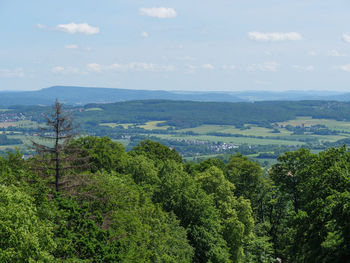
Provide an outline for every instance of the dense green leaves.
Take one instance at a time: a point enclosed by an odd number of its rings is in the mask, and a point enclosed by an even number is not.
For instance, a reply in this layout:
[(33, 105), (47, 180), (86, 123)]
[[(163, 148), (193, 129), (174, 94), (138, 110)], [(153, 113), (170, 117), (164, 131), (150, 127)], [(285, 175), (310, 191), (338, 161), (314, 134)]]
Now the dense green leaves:
[(32, 198), (17, 187), (0, 185), (0, 262), (52, 262), (53, 258), (52, 253), (56, 246), (56, 245), (53, 239), (53, 225), (49, 222), (45, 220), (41, 220), (39, 217)]
[(151, 140), (145, 140), (147, 141), (142, 141), (138, 146), (134, 148), (132, 153), (140, 154), (144, 154), (146, 156), (150, 159), (164, 161), (169, 160), (173, 160), (179, 163), (182, 163), (182, 158), (180, 154), (174, 149), (171, 149), (157, 142), (149, 141)]
[(176, 151), (158, 143), (147, 140), (127, 154), (122, 145), (107, 138), (85, 137), (72, 142), (70, 147), (82, 149), (81, 154), (90, 157), (89, 169), (76, 168), (75, 175), (77, 184), (74, 189), (52, 194), (49, 183), (30, 169), (35, 159), (23, 160), (19, 152), (0, 159), (0, 262), (199, 262), (227, 262), (272, 263), (279, 257), (285, 262), (346, 262), (350, 255), (350, 152), (344, 147), (315, 154), (302, 150), (283, 154), (265, 176), (262, 167), (241, 155), (233, 155), (227, 163), (212, 158), (197, 164), (185, 163)]
[(286, 209), (283, 211), (290, 217), (283, 223), (288, 230), (290, 238), (285, 244), (290, 248), (286, 251), (288, 257), (295, 262), (345, 262), (350, 256), (349, 247), (349, 211), (350, 201), (349, 197), (350, 181), (350, 154), (345, 147), (336, 149), (330, 149), (317, 155), (314, 155), (307, 151), (303, 150), (293, 153), (287, 153), (279, 159), (280, 163), (271, 170), (272, 177), (278, 186), (287, 194), (288, 198), (293, 206), (293, 209), (288, 209), (288, 200), (285, 204)]
[(90, 166), (91, 171), (94, 172), (101, 170), (105, 170), (109, 172), (118, 170), (123, 167), (123, 162), (125, 155), (125, 149), (123, 145), (117, 142), (113, 142), (110, 138), (104, 137), (100, 138), (91, 136), (86, 136), (73, 141), (70, 145), (70, 147), (75, 148), (80, 148), (87, 151), (83, 156), (89, 156)]

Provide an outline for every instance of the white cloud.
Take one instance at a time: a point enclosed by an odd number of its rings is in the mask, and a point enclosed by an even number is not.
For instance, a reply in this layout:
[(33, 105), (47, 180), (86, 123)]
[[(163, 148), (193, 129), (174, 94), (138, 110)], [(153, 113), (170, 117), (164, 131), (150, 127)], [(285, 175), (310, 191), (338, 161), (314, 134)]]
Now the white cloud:
[(77, 24), (75, 23), (71, 23), (67, 24), (60, 24), (56, 26), (56, 28), (57, 30), (71, 34), (84, 34), (89, 35), (98, 34), (100, 30), (99, 29), (98, 27), (94, 27), (89, 25), (90, 24), (84, 23)]
[(89, 63), (87, 66), (87, 70), (91, 72), (101, 72), (102, 70), (102, 68), (100, 64), (94, 63)]
[(318, 55), (317, 52), (313, 51), (308, 52), (308, 55), (311, 56), (317, 56)]
[(328, 52), (328, 55), (331, 56), (337, 57), (341, 56), (339, 52), (336, 50), (332, 50)]
[(18, 68), (14, 70), (4, 69), (0, 69), (0, 77), (4, 77), (9, 78), (13, 77), (18, 78), (22, 78), (24, 77), (24, 73), (22, 68)]
[(276, 32), (271, 33), (253, 32), (249, 32), (248, 35), (249, 38), (253, 40), (262, 41), (284, 41), (289, 40), (293, 41), (297, 40), (301, 40), (303, 39), (301, 35), (299, 33), (295, 32), (280, 33)]
[(78, 45), (72, 44), (70, 45), (66, 45), (65, 48), (68, 49), (78, 49)]
[(186, 67), (187, 68), (186, 73), (192, 74), (196, 73), (196, 71), (197, 67), (191, 64), (187, 64)]
[(52, 69), (51, 71), (54, 73), (56, 73), (63, 72), (65, 70), (64, 67), (60, 66), (57, 66), (53, 68)]
[(223, 65), (222, 68), (224, 70), (228, 70), (229, 71), (237, 69), (236, 68), (236, 66), (232, 65)]
[(139, 11), (141, 15), (144, 15), (159, 18), (173, 18), (177, 17), (177, 12), (172, 8), (166, 8), (162, 7), (156, 8), (158, 7), (155, 7), (151, 8), (140, 8)]
[(81, 73), (78, 68), (72, 67), (70, 66), (68, 67), (57, 66), (53, 68), (52, 67), (51, 72), (55, 73), (59, 73), (66, 74), (70, 73), (74, 74)]
[(148, 33), (144, 31), (144, 32), (141, 33), (141, 36), (145, 38), (149, 38), (149, 34)]
[(348, 56), (346, 54), (342, 54), (336, 50), (334, 48), (333, 50), (331, 50), (328, 52), (328, 56), (337, 57), (344, 57)]
[(346, 64), (348, 65), (344, 65), (333, 67), (336, 69), (347, 72), (350, 72), (350, 64)]
[(275, 62), (265, 62), (262, 64), (253, 64), (248, 66), (247, 69), (249, 71), (265, 71), (276, 72), (278, 69), (279, 64)]
[(344, 33), (342, 37), (343, 41), (348, 42), (346, 43), (350, 43), (350, 35), (346, 33)]
[(139, 72), (145, 71), (152, 72), (171, 72), (176, 70), (176, 67), (173, 65), (163, 65), (150, 63), (138, 62), (130, 62), (132, 63), (120, 64), (117, 63), (109, 65), (103, 65), (96, 63), (91, 63), (87, 64), (85, 70), (80, 70), (74, 67), (69, 67), (57, 66), (51, 69), (52, 73), (71, 74), (73, 73), (78, 74), (99, 73), (116, 71), (121, 72), (126, 72), (130, 71)]
[(150, 63), (138, 62), (130, 62), (132, 63), (124, 64), (120, 64), (116, 63), (106, 67), (107, 70), (122, 71), (142, 71), (161, 72), (166, 72), (175, 71), (176, 69), (174, 65), (162, 65)]
[(40, 29), (44, 29), (49, 28), (47, 26), (39, 23), (35, 26)]
[(128, 65), (129, 69), (137, 71), (155, 71), (157, 67), (157, 65), (155, 64), (149, 63), (137, 62), (133, 62)]
[(128, 66), (130, 70), (139, 71), (174, 71), (175, 69), (176, 68), (172, 65), (160, 65), (148, 63), (138, 62), (133, 62), (128, 65)]
[(292, 68), (298, 71), (309, 72), (314, 70), (314, 67), (311, 65), (305, 66), (297, 65), (293, 65)]
[(211, 64), (204, 64), (203, 63), (202, 68), (212, 70), (216, 68)]
[(114, 64), (113, 64), (108, 67), (108, 69), (114, 70), (117, 71), (127, 71), (129, 68), (129, 66), (124, 64), (125, 65), (121, 64), (116, 64), (118, 63)]

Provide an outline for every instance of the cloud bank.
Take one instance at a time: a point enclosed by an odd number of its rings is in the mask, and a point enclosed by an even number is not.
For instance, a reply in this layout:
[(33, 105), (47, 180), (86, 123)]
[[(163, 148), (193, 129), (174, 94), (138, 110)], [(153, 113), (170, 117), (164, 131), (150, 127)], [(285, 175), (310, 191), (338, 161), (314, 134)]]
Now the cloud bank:
[(253, 64), (248, 66), (247, 69), (249, 71), (265, 71), (276, 72), (278, 68), (279, 64), (275, 62), (266, 62), (262, 64)]
[(344, 33), (342, 37), (343, 41), (348, 42), (346, 43), (350, 43), (350, 35), (345, 33)]
[(60, 24), (56, 26), (56, 29), (63, 32), (71, 34), (80, 34), (91, 35), (98, 34), (100, 31), (101, 30), (97, 27), (91, 26), (87, 23), (79, 23), (81, 24), (74, 23), (70, 23), (68, 24)]
[(70, 45), (65, 45), (65, 48), (68, 49), (78, 49), (78, 45), (72, 44)]
[(257, 31), (253, 32), (249, 32), (248, 35), (249, 39), (259, 41), (291, 41), (302, 40), (303, 38), (300, 33), (295, 32), (279, 33), (276, 32), (270, 33), (255, 32)]
[(22, 68), (18, 68), (14, 70), (6, 69), (0, 69), (0, 77), (13, 78), (22, 78), (24, 77), (24, 73)]
[(346, 64), (348, 65), (343, 65), (335, 67), (335, 69), (342, 70), (340, 71), (350, 72), (350, 64)]
[(141, 36), (145, 38), (149, 38), (149, 34), (148, 33), (144, 31), (144, 32), (141, 33)]
[(141, 15), (144, 15), (157, 18), (173, 18), (177, 17), (177, 12), (172, 8), (166, 8), (162, 7), (156, 8), (158, 7), (155, 7), (151, 8), (140, 8), (139, 11)]

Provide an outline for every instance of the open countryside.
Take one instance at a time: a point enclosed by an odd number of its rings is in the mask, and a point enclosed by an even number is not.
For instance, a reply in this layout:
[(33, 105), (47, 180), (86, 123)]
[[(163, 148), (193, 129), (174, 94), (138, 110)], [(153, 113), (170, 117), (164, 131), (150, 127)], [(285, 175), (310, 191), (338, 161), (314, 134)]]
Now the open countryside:
[[(172, 102), (173, 106), (167, 107), (165, 101), (154, 101), (150, 102), (136, 102), (111, 104), (89, 105), (83, 108), (75, 106), (70, 108), (79, 124), (81, 136), (89, 135), (108, 136), (115, 140), (123, 143), (128, 150), (144, 139), (150, 139), (158, 141), (176, 149), (186, 158), (205, 158), (214, 155), (221, 156), (238, 152), (243, 152), (254, 159), (269, 165), (284, 151), (306, 147), (313, 151), (317, 151), (333, 145), (342, 145), (350, 141), (350, 120), (339, 120), (337, 113), (337, 107), (341, 106), (347, 108), (347, 104), (340, 103), (334, 105), (334, 114), (330, 112), (328, 118), (318, 118), (317, 106), (322, 109), (323, 105), (328, 105), (328, 102), (304, 104), (290, 102), (291, 111), (284, 111), (286, 116), (284, 121), (276, 121), (267, 113), (257, 116), (254, 109), (260, 106), (254, 103), (238, 104), (225, 104), (228, 110), (232, 108), (237, 109), (236, 105), (243, 105), (246, 109), (246, 113), (238, 115), (230, 112), (225, 113), (227, 118), (223, 119), (212, 117), (216, 110), (222, 114), (223, 110), (220, 103), (210, 103), (211, 110), (207, 111), (205, 107), (206, 103)], [(4, 109), (1, 114), (0, 131), (3, 135), (1, 150), (2, 154), (16, 147), (30, 155), (30, 138), (40, 132), (39, 127), (43, 125), (42, 111), (47, 107), (37, 107), (27, 106), (24, 111), (21, 107)], [(314, 111), (314, 116), (297, 116), (299, 104), (304, 108), (308, 107)], [(153, 113), (159, 107), (163, 108), (162, 113), (165, 119), (154, 120)], [(270, 102), (269, 109), (278, 111), (281, 104)], [(183, 108), (191, 109), (194, 116), (188, 116), (184, 118)], [(250, 123), (251, 119), (257, 119), (257, 123)], [(227, 119), (232, 119), (231, 124), (227, 124)], [(266, 102), (262, 102), (261, 107), (265, 107)], [(206, 124), (214, 121), (219, 124)], [(130, 116), (124, 119), (125, 114)], [(117, 120), (109, 123), (108, 120)], [(131, 122), (134, 118), (137, 122)], [(202, 110), (196, 112), (198, 108)], [(282, 115), (277, 118), (280, 120)]]

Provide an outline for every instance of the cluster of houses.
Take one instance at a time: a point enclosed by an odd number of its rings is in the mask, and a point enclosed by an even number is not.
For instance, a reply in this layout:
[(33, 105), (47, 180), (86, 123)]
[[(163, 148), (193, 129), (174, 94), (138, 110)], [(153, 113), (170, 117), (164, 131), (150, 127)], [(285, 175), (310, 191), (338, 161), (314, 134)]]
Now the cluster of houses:
[(231, 149), (235, 149), (239, 148), (239, 146), (231, 143), (224, 143), (222, 142), (214, 143), (207, 141), (202, 140), (198, 140), (192, 139), (193, 140), (185, 139), (175, 139), (175, 141), (176, 141), (192, 145), (208, 145), (209, 148), (214, 151), (219, 152), (226, 151)]
[(19, 121), (28, 120), (28, 116), (27, 118), (23, 113), (13, 112), (2, 112), (4, 113), (0, 113), (0, 122), (15, 122)]

